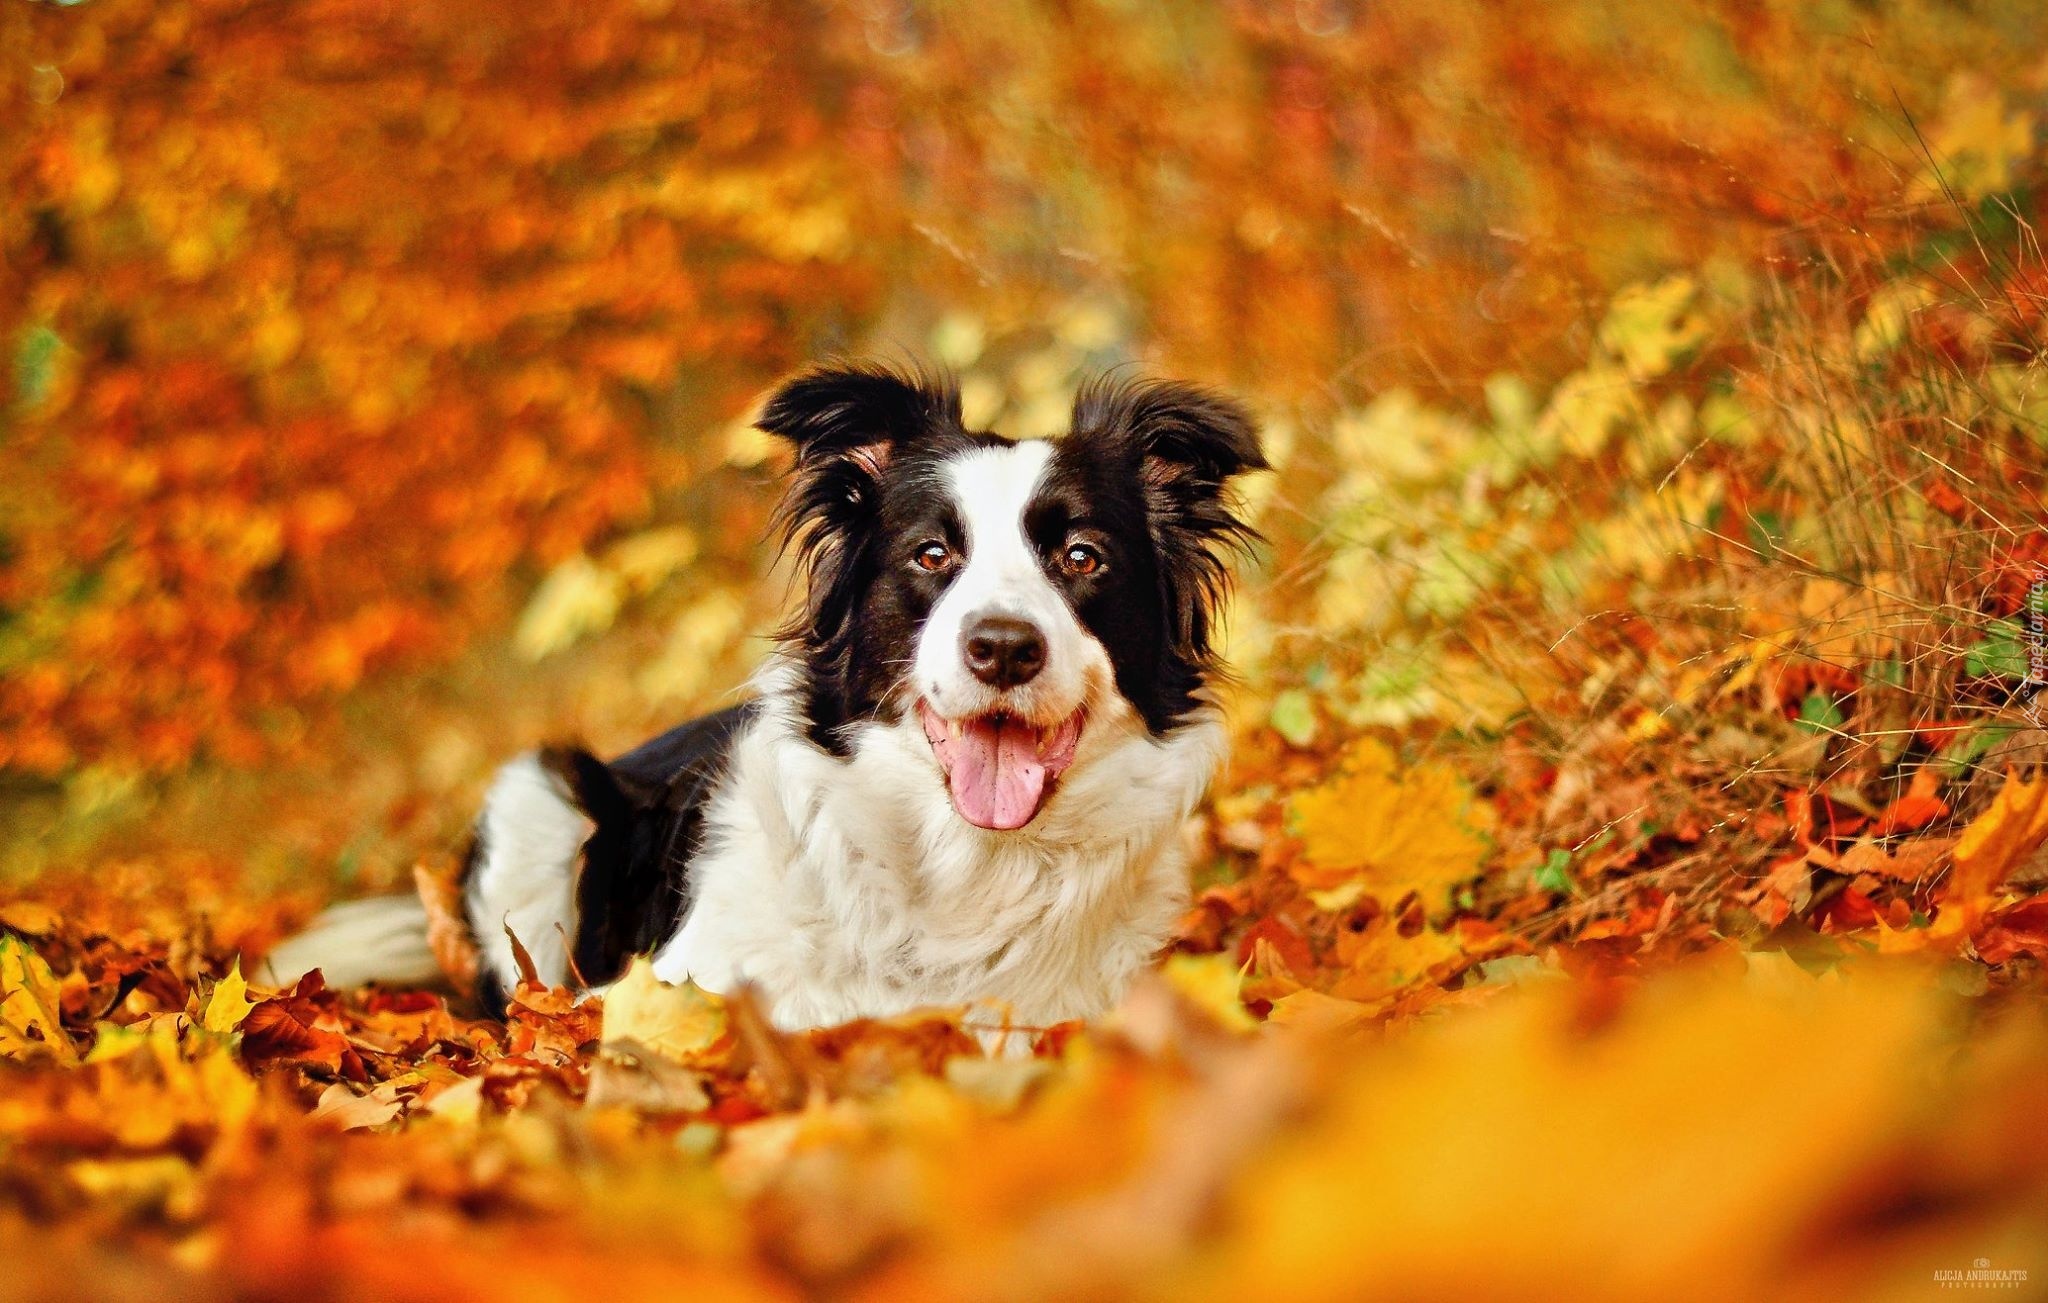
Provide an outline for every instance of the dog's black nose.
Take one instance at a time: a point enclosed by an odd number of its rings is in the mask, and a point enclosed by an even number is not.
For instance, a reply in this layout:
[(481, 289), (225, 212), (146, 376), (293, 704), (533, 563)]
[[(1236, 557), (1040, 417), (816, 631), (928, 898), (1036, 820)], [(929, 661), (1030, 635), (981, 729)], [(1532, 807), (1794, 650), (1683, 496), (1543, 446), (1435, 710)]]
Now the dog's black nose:
[(1047, 656), (1046, 642), (1041, 631), (1029, 621), (1007, 616), (984, 616), (973, 622), (962, 635), (962, 654), (967, 667), (981, 681), (997, 688), (1011, 688), (1028, 682), (1043, 669)]

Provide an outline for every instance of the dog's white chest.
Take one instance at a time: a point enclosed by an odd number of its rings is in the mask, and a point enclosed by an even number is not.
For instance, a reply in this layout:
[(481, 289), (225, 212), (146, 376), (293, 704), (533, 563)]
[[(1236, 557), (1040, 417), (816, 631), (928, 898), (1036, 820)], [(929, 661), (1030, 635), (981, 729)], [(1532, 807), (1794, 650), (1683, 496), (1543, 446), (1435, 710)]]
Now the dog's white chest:
[(1166, 745), (1107, 729), (1085, 777), (1060, 792), (1032, 828), (1009, 833), (976, 829), (957, 817), (935, 777), (922, 737), (909, 729), (874, 727), (847, 762), (834, 760), (795, 738), (786, 719), (771, 711), (736, 747), (731, 775), (707, 812), (708, 838), (691, 870), (696, 892), (688, 921), (655, 958), (656, 975), (724, 991), (751, 982), (769, 1002), (775, 1022), (794, 1027), (897, 1014), (914, 1008), (976, 1006), (986, 1015), (1032, 1026), (1103, 1012), (1168, 940), (1187, 898), (1179, 825), (1206, 782), (1220, 738), (1194, 736)]

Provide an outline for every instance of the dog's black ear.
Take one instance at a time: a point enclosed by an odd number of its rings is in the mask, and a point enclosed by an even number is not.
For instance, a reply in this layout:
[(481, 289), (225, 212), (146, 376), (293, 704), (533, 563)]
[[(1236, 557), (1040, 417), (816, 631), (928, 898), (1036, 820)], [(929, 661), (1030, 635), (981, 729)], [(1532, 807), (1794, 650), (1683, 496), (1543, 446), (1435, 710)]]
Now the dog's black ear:
[[(1119, 421), (1143, 454), (1142, 474), (1148, 484), (1177, 483), (1214, 492), (1238, 474), (1267, 469), (1253, 418), (1238, 401), (1198, 386), (1179, 382), (1153, 381), (1122, 386)], [(1077, 409), (1076, 428), (1082, 425), (1083, 413)]]
[(1099, 440), (1119, 451), (1144, 484), (1151, 532), (1159, 556), (1163, 599), (1171, 620), (1173, 651), (1195, 663), (1207, 662), (1213, 615), (1227, 593), (1229, 555), (1246, 551), (1259, 536), (1239, 510), (1229, 485), (1239, 475), (1268, 468), (1251, 414), (1235, 400), (1196, 385), (1166, 380), (1104, 380), (1084, 388), (1076, 398), (1073, 422), (1074, 436)]
[(798, 554), (806, 589), (804, 611), (782, 634), (826, 648), (845, 633), (856, 596), (848, 580), (860, 554), (859, 542), (877, 517), (880, 480), (900, 450), (938, 429), (960, 426), (960, 400), (956, 389), (947, 381), (920, 374), (907, 374), (875, 363), (823, 365), (787, 381), (770, 396), (755, 425), (793, 445), (797, 459), (776, 519), (783, 545)]
[(787, 440), (795, 449), (800, 473), (843, 458), (870, 476), (879, 476), (895, 447), (917, 438), (938, 422), (959, 423), (959, 396), (951, 384), (929, 376), (903, 373), (877, 364), (833, 364), (810, 370), (784, 383), (770, 397), (756, 423), (764, 431)]

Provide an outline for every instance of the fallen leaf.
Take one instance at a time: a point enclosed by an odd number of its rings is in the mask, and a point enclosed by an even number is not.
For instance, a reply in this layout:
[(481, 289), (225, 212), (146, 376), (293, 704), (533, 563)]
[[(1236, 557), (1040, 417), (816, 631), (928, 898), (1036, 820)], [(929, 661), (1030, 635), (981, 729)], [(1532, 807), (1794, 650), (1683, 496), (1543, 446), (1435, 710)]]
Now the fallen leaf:
[(459, 991), (474, 991), (480, 967), (480, 954), (463, 908), (460, 876), (453, 865), (440, 866), (422, 862), (413, 868), (414, 884), (426, 912), (429, 947), (440, 969)]
[(241, 973), (238, 958), (228, 975), (215, 984), (200, 1021), (202, 1027), (211, 1032), (226, 1034), (235, 1031), (257, 1003), (247, 998), (247, 984)]
[(701, 1112), (711, 1105), (703, 1075), (630, 1039), (606, 1042), (591, 1070), (585, 1103), (592, 1109), (616, 1107), (656, 1116)]
[(633, 958), (626, 971), (604, 994), (602, 1038), (606, 1046), (628, 1043), (677, 1063), (697, 1063), (731, 1046), (731, 1038), (724, 1002), (688, 981), (678, 985), (665, 984), (655, 977), (651, 963), (645, 956)]
[(1326, 908), (1339, 908), (1368, 892), (1390, 907), (1410, 891), (1418, 892), (1432, 914), (1448, 908), (1451, 889), (1479, 872), (1493, 822), (1491, 807), (1475, 798), (1458, 774), (1447, 765), (1428, 762), (1401, 773), (1392, 750), (1368, 737), (1353, 743), (1330, 779), (1291, 798), (1288, 809), (1291, 826), (1304, 851), (1288, 872)]
[(417, 1083), (392, 1081), (380, 1084), (366, 1092), (358, 1092), (343, 1082), (333, 1082), (321, 1094), (310, 1116), (312, 1120), (346, 1130), (370, 1128), (384, 1125), (403, 1114), (409, 1097), (417, 1088)]
[(1904, 831), (1916, 831), (1950, 813), (1950, 806), (1938, 796), (1942, 780), (1934, 765), (1925, 765), (1916, 770), (1906, 793), (1886, 806), (1879, 814), (1872, 832), (1876, 837), (1888, 837)]
[(1867, 873), (1895, 881), (1912, 883), (1927, 879), (1938, 871), (1956, 844), (1953, 838), (1925, 838), (1909, 841), (1895, 847), (1887, 848), (1866, 837), (1840, 852), (1834, 866), (1841, 872), (1852, 875)]
[(2029, 781), (2009, 772), (1992, 802), (1962, 832), (1954, 847), (1954, 867), (1943, 894), (1943, 909), (1933, 928), (1936, 936), (1945, 939), (1975, 933), (1996, 891), (2009, 873), (2048, 838), (2048, 775)]
[(303, 977), (291, 993), (257, 1003), (240, 1022), (242, 1057), (254, 1066), (294, 1065), (316, 1067), (360, 1081), (366, 1075), (360, 1058), (343, 1033), (323, 1024), (335, 1020), (333, 1012), (322, 1007), (323, 999), (331, 1000), (317, 969)]
[(77, 1050), (62, 1027), (60, 994), (56, 978), (43, 958), (21, 938), (0, 934), (0, 1056), (29, 1063), (46, 1056), (67, 1067), (79, 1062)]
[(1240, 996), (1242, 971), (1232, 956), (1220, 953), (1208, 955), (1178, 954), (1170, 956), (1162, 971), (1167, 983), (1183, 997), (1214, 1019), (1221, 1026), (1235, 1030), (1252, 1030), (1257, 1024), (1247, 1011)]

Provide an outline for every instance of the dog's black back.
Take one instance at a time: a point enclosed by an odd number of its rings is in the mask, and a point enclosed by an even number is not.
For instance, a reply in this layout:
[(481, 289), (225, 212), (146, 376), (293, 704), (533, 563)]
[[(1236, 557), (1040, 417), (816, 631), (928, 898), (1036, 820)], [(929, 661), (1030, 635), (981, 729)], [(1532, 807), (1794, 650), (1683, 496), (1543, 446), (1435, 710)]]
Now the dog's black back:
[[(685, 723), (606, 763), (584, 749), (558, 746), (543, 749), (541, 762), (565, 783), (577, 804), (596, 826), (585, 844), (577, 887), (578, 919), (570, 955), (583, 984), (597, 985), (616, 979), (629, 956), (654, 952), (680, 926), (691, 904), (689, 864), (703, 842), (704, 811), (736, 735), (758, 707), (749, 701)], [(507, 994), (485, 976), (479, 994), (485, 1009), (501, 1013)]]

